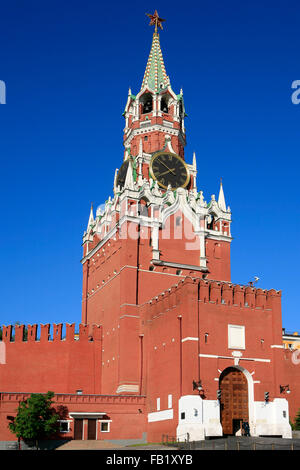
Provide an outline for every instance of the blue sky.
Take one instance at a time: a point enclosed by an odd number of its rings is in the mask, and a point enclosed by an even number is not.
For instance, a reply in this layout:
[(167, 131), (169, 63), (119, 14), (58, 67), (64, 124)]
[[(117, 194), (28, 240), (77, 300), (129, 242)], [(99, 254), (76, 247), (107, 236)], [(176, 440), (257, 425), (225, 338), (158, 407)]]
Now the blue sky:
[(0, 158), (1, 258), (0, 285), (1, 292), (0, 323), (81, 322), (81, 275), (82, 235), (87, 223), (91, 201), (98, 207), (111, 195), (115, 168), (120, 166), (123, 154), (122, 137), (124, 122), (122, 117), (129, 85), (136, 94), (140, 88), (152, 40), (152, 31), (145, 13), (157, 11), (166, 21), (160, 36), (165, 65), (175, 93), (183, 88), (188, 117), (186, 121), (187, 135), (186, 160), (191, 163), (193, 150), (197, 154), (198, 174), (197, 183), (207, 200), (218, 191), (221, 176), (223, 180), (226, 202), (232, 208), (232, 282), (245, 284), (256, 275), (260, 277), (259, 286), (266, 289), (274, 288), (282, 291), (283, 325), (289, 331), (300, 331), (298, 307), (299, 277), (299, 162), (300, 106), (291, 102), (291, 83), (300, 78), (299, 45), (299, 1), (221, 1), (109, 2), (68, 0), (20, 1), (11, 0), (1, 5), (0, 24), (0, 79), (6, 83), (7, 103), (0, 106)]

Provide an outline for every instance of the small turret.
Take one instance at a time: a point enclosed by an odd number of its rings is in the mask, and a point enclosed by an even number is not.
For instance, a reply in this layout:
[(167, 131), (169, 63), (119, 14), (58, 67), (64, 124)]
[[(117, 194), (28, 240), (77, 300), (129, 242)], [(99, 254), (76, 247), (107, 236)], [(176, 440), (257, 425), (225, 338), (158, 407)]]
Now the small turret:
[(224, 212), (226, 212), (226, 206), (224, 194), (222, 182), (222, 179), (220, 183), (220, 188), (218, 200), (218, 204), (220, 209)]
[(134, 183), (133, 176), (132, 167), (130, 163), (130, 161), (127, 168), (126, 178), (125, 179), (124, 188), (127, 189), (133, 190), (134, 188)]
[(88, 231), (90, 227), (94, 224), (93, 206), (93, 204), (91, 204), (91, 206), (89, 218), (87, 227), (87, 231)]

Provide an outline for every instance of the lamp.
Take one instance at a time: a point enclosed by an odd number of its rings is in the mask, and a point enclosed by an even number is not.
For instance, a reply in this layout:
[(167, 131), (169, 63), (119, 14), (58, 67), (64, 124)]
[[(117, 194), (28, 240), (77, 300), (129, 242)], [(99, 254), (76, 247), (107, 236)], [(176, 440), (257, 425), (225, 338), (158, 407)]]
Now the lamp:
[(285, 386), (280, 385), (280, 393), (282, 393), (286, 392), (287, 394), (291, 393), (290, 388), (289, 390), (289, 385), (285, 385)]
[(194, 381), (193, 379), (193, 390), (198, 390), (200, 392), (202, 391), (203, 393), (203, 389), (201, 380), (197, 381)]

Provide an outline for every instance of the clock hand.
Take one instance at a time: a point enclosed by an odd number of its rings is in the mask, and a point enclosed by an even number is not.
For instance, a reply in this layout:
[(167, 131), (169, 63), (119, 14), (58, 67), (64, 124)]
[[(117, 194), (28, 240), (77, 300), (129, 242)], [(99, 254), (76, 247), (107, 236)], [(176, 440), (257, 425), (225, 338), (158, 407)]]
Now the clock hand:
[(158, 159), (157, 160), (157, 161), (164, 165), (173, 175), (175, 175), (174, 171), (173, 171), (169, 168), (168, 167), (165, 163)]
[(157, 176), (159, 177), (164, 175), (170, 172), (174, 172), (172, 171), (176, 169), (174, 167), (173, 169), (169, 169), (166, 171), (162, 173), (159, 173)]

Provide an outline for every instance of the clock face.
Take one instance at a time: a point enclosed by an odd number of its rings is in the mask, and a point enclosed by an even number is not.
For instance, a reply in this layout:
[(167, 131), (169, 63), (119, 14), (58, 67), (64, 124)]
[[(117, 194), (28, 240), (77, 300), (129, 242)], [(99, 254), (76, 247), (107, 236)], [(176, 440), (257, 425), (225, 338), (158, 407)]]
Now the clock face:
[(176, 189), (180, 187), (186, 187), (189, 181), (190, 177), (188, 169), (184, 161), (177, 155), (173, 153), (167, 152), (162, 151), (155, 154), (152, 159), (150, 163), (150, 174), (152, 178), (157, 180), (158, 184), (165, 189), (170, 185), (172, 189)]
[(129, 159), (128, 159), (122, 164), (118, 172), (117, 177), (116, 185), (120, 187), (121, 188), (124, 186), (127, 173), (128, 166), (129, 162)]

